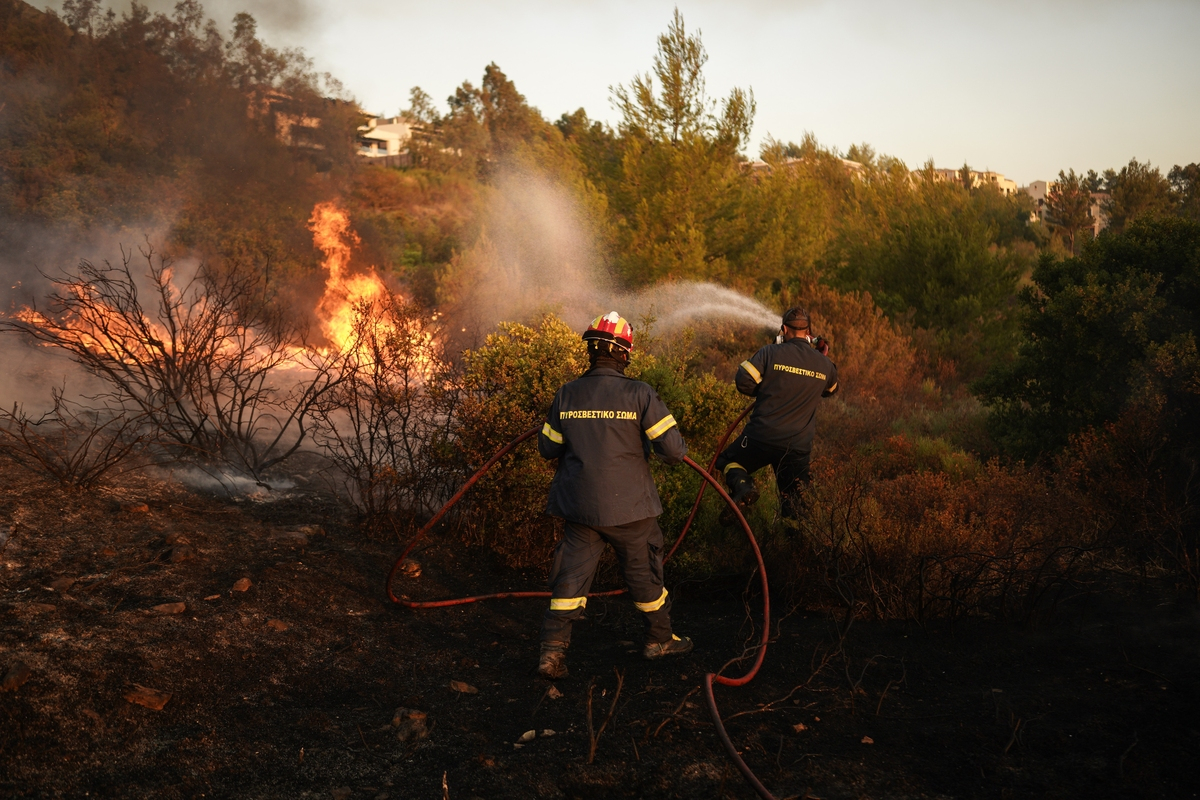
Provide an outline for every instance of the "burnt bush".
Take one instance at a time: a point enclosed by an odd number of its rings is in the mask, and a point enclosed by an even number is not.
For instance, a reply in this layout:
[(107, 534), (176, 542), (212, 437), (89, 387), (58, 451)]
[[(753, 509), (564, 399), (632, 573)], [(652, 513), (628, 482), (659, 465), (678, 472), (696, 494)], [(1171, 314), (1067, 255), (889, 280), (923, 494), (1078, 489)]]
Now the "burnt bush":
[(342, 492), (358, 509), (369, 532), (402, 529), (448, 495), (462, 474), (451, 432), (460, 390), (458, 380), (432, 333), (427, 330), (422, 309), (398, 296), (363, 304), (356, 309), (354, 333), (338, 366), (338, 378), (314, 406), (314, 441), (337, 470)]
[(81, 261), (75, 270), (51, 279), (56, 287), (44, 312), (30, 307), (0, 320), (0, 331), (15, 332), (36, 343), (60, 349), (105, 386), (99, 401), (137, 421), (140, 440), (160, 459), (194, 460), (228, 466), (261, 480), (265, 472), (295, 454), (308, 440), (312, 412), (318, 399), (340, 380), (337, 357), (303, 345), (303, 332), (268, 302), (265, 279), (256, 270), (226, 270), (219, 272), (200, 267), (190, 279), (178, 276), (170, 261), (148, 247), (139, 251), (145, 269), (134, 272), (132, 252), (124, 252), (119, 266)]
[(1026, 618), (1050, 605), (1057, 595), (1103, 547), (1113, 519), (1089, 507), (1088, 497), (1074, 490), (1062, 477), (1043, 470), (1008, 469), (995, 459), (983, 465), (943, 444), (913, 442), (898, 435), (848, 461), (823, 459), (817, 462), (807, 515), (799, 522), (791, 577), (825, 587), (828, 597), (852, 612), (880, 619), (916, 619), (981, 614)]
[(35, 416), (16, 404), (11, 410), (0, 410), (0, 454), (17, 464), (68, 489), (89, 489), (128, 466), (143, 443), (138, 419), (120, 409), (87, 407), (65, 400), (60, 389), (52, 392), (53, 409)]

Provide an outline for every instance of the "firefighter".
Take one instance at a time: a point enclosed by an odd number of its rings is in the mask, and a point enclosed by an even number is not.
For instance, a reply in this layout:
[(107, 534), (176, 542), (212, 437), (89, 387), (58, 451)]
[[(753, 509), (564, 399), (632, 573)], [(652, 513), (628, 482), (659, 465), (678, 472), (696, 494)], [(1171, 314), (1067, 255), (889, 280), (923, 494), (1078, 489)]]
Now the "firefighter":
[(733, 500), (747, 510), (757, 501), (759, 494), (754, 485), (752, 474), (769, 464), (774, 469), (783, 516), (796, 520), (803, 513), (803, 494), (811, 481), (810, 456), (815, 430), (815, 411), (821, 399), (832, 395), (839, 389), (836, 367), (828, 357), (828, 342), (812, 335), (809, 314), (803, 307), (793, 307), (783, 314), (779, 338), (776, 343), (762, 347), (749, 359), (741, 363), (734, 376), (738, 392), (757, 398), (749, 420), (741, 436), (720, 454), (715, 466), (723, 474)]
[(564, 534), (555, 551), (549, 579), (552, 598), (543, 623), (538, 673), (554, 680), (568, 675), (565, 658), (573, 623), (584, 615), (589, 589), (606, 544), (613, 546), (632, 599), (644, 616), (646, 631), (645, 658), (653, 659), (692, 651), (691, 639), (673, 634), (670, 619), (671, 598), (663, 583), (662, 555), (663, 537), (656, 518), (663, 510), (648, 464), (652, 451), (669, 464), (679, 464), (687, 450), (675, 420), (651, 386), (624, 376), (633, 342), (632, 326), (614, 311), (594, 320), (582, 337), (587, 343), (590, 366), (583, 376), (559, 388), (537, 441), (543, 458), (559, 460), (549, 492), (547, 513), (565, 519)]

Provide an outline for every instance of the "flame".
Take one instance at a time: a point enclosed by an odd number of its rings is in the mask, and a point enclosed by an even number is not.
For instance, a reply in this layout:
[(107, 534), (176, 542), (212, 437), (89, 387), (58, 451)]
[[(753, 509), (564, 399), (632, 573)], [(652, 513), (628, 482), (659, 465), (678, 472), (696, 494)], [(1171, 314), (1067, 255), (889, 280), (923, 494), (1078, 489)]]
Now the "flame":
[[(351, 273), (348, 268), (353, 249), (362, 242), (351, 227), (347, 213), (331, 201), (315, 205), (308, 226), (313, 234), (314, 246), (322, 251), (327, 275), (324, 291), (315, 309), (328, 347), (318, 349), (323, 353), (349, 354), (360, 364), (374, 364), (380, 350), (398, 345), (419, 379), (428, 380), (438, 366), (430, 323), (437, 324), (438, 314), (427, 321), (411, 315), (386, 314), (386, 307), (394, 299), (405, 305), (403, 296), (390, 291), (373, 267), (367, 272)], [(58, 346), (105, 355), (123, 364), (145, 364), (180, 355), (190, 344), (173, 336), (161, 324), (142, 315), (134, 316), (116, 310), (105, 302), (83, 297), (89, 291), (86, 285), (72, 284), (65, 288), (83, 301), (53, 320), (29, 306), (13, 312), (12, 317), (47, 334), (39, 337), (43, 346)], [(275, 365), (281, 369), (306, 369), (308, 348), (298, 345), (285, 347), (285, 358)], [(233, 352), (249, 331), (237, 325), (217, 337), (216, 349)], [(163, 272), (163, 290), (174, 300), (181, 295), (170, 269)], [(200, 297), (188, 313), (202, 313), (208, 299)]]
[(388, 298), (389, 292), (375, 271), (358, 274), (348, 274), (348, 265), (353, 248), (362, 242), (351, 228), (347, 214), (332, 201), (315, 205), (308, 227), (313, 234), (313, 244), (325, 254), (323, 265), (328, 274), (324, 292), (317, 306), (317, 313), (325, 338), (337, 351), (345, 351), (354, 337), (355, 323), (361, 308)]
[(434, 336), (422, 326), (412, 330), (398, 330), (393, 322), (372, 316), (373, 329), (365, 332), (356, 331), (365, 314), (378, 303), (394, 298), (402, 299), (401, 295), (393, 295), (373, 268), (364, 273), (350, 274), (348, 268), (353, 248), (361, 244), (361, 240), (351, 227), (347, 213), (334, 202), (323, 202), (315, 205), (307, 227), (313, 234), (314, 246), (323, 252), (327, 275), (324, 292), (317, 305), (316, 311), (325, 339), (339, 352), (346, 352), (349, 347), (358, 347), (360, 357), (370, 358), (369, 351), (373, 343), (401, 337), (415, 347), (418, 371), (426, 378), (433, 372), (435, 364), (432, 345)]
[[(30, 307), (24, 307), (14, 312), (11, 316), (31, 327), (53, 332), (50, 341), (42, 340), (40, 346), (55, 347), (57, 342), (77, 350), (103, 354), (117, 362), (127, 364), (146, 363), (164, 356), (175, 356), (178, 343), (158, 324), (144, 316), (137, 318), (112, 312), (102, 303), (87, 302), (63, 314), (58, 323)], [(81, 300), (87, 300), (87, 289), (79, 284), (66, 287), (68, 292)], [(165, 272), (167, 279), (171, 277), (170, 272)], [(177, 291), (172, 284), (170, 290)]]

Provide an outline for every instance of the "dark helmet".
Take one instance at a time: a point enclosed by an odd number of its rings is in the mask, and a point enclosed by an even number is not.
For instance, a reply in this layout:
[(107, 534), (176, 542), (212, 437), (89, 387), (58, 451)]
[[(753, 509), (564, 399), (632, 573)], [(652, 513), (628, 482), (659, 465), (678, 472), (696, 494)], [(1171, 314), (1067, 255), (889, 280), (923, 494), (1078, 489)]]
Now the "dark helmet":
[(807, 331), (811, 329), (811, 323), (808, 311), (804, 308), (799, 306), (794, 306), (786, 311), (783, 315), (782, 320), (782, 325), (797, 331)]

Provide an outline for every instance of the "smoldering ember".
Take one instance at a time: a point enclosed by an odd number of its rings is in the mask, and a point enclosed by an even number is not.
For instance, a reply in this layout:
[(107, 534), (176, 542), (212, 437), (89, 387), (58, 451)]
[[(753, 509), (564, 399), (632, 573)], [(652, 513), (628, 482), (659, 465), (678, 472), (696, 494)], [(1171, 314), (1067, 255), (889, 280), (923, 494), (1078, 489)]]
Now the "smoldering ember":
[[(610, 119), (579, 110), (548, 118), (494, 61), (441, 104), (415, 86), (398, 113), (376, 115), (300, 50), (271, 44), (249, 12), (220, 20), (229, 4), (64, 2), (57, 10), (0, 0), (0, 258), (7, 294), (0, 322), (0, 795), (5, 797), (536, 798), (1196, 797), (1200, 722), (1200, 542), (1196, 443), (1200, 437), (1200, 164), (1078, 163), (1022, 186), (994, 169), (907, 163), (862, 143), (843, 150), (811, 133), (755, 134), (775, 95), (746, 86), (708, 95), (706, 45), (687, 8), (665, 8), (633, 71), (613, 44)], [(259, 3), (265, 31), (312, 37), (326, 7)], [(724, 69), (735, 62), (741, 28), (731, 22), (711, 56)], [(434, 66), (447, 33), (399, 39)], [(1093, 131), (1149, 149), (1154, 125)], [(497, 10), (456, 11), (465, 42)], [(598, 11), (561, 9), (542, 20), (552, 27)], [(892, 70), (908, 71), (918, 51), (899, 47)], [(959, 147), (993, 153), (964, 126)], [(1021, 71), (1005, 58), (975, 75)], [(414, 33), (436, 11), (406, 11)], [(904, 139), (899, 115), (880, 134)], [(1182, 97), (1189, 77), (1162, 77)]]

